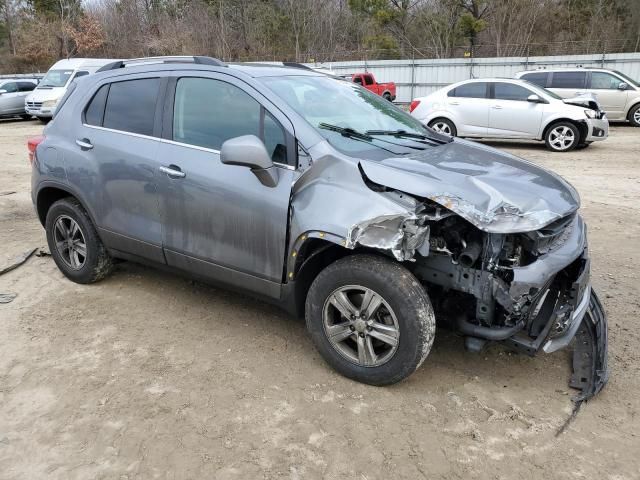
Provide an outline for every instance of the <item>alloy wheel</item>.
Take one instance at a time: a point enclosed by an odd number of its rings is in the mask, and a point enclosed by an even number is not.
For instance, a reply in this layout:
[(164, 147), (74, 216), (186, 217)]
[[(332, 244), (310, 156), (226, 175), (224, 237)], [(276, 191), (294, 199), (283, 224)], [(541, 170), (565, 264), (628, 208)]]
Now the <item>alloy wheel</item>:
[(66, 215), (61, 215), (56, 220), (54, 226), (54, 236), (55, 246), (58, 253), (66, 265), (72, 269), (77, 270), (81, 269), (85, 263), (87, 255), (87, 248), (84, 234), (78, 223), (73, 219)]
[(369, 288), (357, 285), (348, 285), (336, 289), (326, 300), (323, 309), (323, 323), (324, 331), (332, 347), (341, 355), (355, 364), (366, 367), (374, 367), (382, 365), (390, 360), (397, 350), (400, 332), (397, 317), (387, 302), (378, 294)]
[(557, 127), (553, 128), (549, 134), (549, 142), (554, 149), (560, 151), (569, 149), (576, 141), (576, 137), (573, 130), (567, 126), (562, 125)]
[(640, 108), (639, 108), (634, 112), (633, 117), (634, 121), (636, 125), (640, 125)]
[(447, 135), (452, 136), (451, 128), (447, 123), (443, 122), (436, 122), (430, 127), (434, 130), (439, 133), (441, 133)]

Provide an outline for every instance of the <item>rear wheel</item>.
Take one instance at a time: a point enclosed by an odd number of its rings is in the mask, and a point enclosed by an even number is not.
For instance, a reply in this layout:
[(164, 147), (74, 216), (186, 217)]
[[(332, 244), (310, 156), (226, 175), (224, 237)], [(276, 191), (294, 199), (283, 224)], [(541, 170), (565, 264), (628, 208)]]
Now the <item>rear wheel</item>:
[(52, 205), (47, 213), (45, 225), (48, 245), (53, 258), (58, 267), (66, 277), (75, 282), (83, 284), (92, 283), (102, 279), (112, 271), (113, 263), (99, 237), (87, 213), (77, 200), (69, 197), (59, 200)]
[(33, 117), (32, 116), (27, 114), (23, 114), (22, 116), (21, 114), (21, 118), (25, 120), (29, 120)]
[(550, 126), (547, 130), (545, 137), (545, 142), (548, 149), (558, 152), (566, 152), (572, 150), (578, 146), (580, 139), (580, 135), (577, 127), (573, 124), (569, 122), (559, 122)]
[(392, 97), (390, 93), (389, 92), (385, 92), (383, 95), (383, 98), (390, 102), (392, 101)]
[(640, 127), (640, 104), (636, 105), (629, 111), (628, 118), (631, 124), (637, 127)]
[(424, 288), (408, 270), (396, 262), (375, 255), (353, 255), (337, 261), (327, 267), (316, 277), (307, 295), (305, 313), (307, 327), (313, 342), (325, 360), (342, 375), (367, 384), (376, 385), (386, 385), (395, 383), (407, 377), (419, 367), (430, 351), (435, 333), (435, 318), (431, 304)]
[(429, 122), (428, 126), (436, 132), (451, 136), (457, 136), (457, 131), (455, 125), (450, 120), (443, 118), (438, 118)]

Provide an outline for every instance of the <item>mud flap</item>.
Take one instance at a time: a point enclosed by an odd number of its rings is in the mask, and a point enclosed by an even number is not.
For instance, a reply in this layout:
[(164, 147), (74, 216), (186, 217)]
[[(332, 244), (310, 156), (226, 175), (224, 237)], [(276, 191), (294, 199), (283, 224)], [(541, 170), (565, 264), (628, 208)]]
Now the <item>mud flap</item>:
[(571, 399), (577, 404), (589, 399), (598, 393), (607, 383), (609, 374), (607, 362), (608, 349), (607, 336), (607, 321), (605, 312), (594, 290), (591, 291), (589, 307), (575, 336), (572, 364), (573, 372), (569, 383), (570, 387), (579, 389), (580, 393)]

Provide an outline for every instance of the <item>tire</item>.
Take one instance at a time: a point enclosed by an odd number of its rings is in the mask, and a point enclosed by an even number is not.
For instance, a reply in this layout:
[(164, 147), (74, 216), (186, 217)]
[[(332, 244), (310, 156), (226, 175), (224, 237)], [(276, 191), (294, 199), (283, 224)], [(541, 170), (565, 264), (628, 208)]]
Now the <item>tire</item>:
[(388, 101), (391, 102), (392, 102), (392, 97), (390, 93), (386, 92), (384, 93), (383, 94), (383, 98)]
[(575, 148), (578, 149), (583, 149), (588, 147), (594, 142), (583, 142), (585, 143), (581, 143)]
[(638, 104), (631, 108), (631, 109), (628, 114), (628, 119), (631, 124), (636, 127), (640, 127), (640, 104)]
[(563, 121), (555, 123), (548, 127), (545, 136), (545, 143), (548, 149), (555, 152), (567, 152), (576, 148), (580, 143), (580, 133), (577, 127), (572, 123)]
[(445, 118), (437, 118), (429, 122), (428, 126), (437, 132), (442, 134), (447, 135), (454, 137), (457, 135), (457, 130), (454, 124), (449, 120)]
[[(426, 291), (410, 271), (401, 265), (384, 257), (366, 254), (356, 254), (338, 260), (322, 270), (313, 282), (307, 295), (305, 313), (307, 329), (315, 346), (327, 363), (344, 376), (369, 385), (382, 386), (396, 383), (413, 373), (426, 358), (432, 346), (435, 334), (435, 318), (433, 309)], [(362, 318), (348, 318), (340, 312), (359, 311), (369, 292), (377, 305), (370, 319), (365, 311)], [(346, 293), (352, 310), (342, 307), (339, 311), (336, 305), (341, 293)], [(329, 338), (330, 329), (334, 331), (337, 341), (332, 342)], [(371, 349), (374, 355), (363, 354)], [(376, 302), (376, 294), (380, 301)]]
[(40, 122), (46, 125), (47, 124), (51, 121), (51, 118), (47, 117), (39, 117), (37, 118), (41, 121)]
[(47, 212), (45, 226), (48, 245), (54, 261), (65, 276), (76, 283), (85, 284), (96, 282), (107, 276), (113, 270), (113, 263), (100, 239), (88, 214), (76, 199), (69, 197), (56, 201)]
[(27, 114), (23, 114), (21, 115), (20, 115), (23, 120), (31, 120), (32, 118), (32, 116)]

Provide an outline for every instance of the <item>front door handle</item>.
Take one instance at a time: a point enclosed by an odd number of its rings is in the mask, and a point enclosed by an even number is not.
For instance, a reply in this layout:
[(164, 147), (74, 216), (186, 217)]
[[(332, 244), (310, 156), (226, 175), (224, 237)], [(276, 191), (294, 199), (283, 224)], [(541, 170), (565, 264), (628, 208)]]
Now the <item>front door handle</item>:
[(77, 138), (76, 143), (80, 148), (88, 150), (92, 149), (93, 147), (89, 139), (84, 138), (82, 139), (78, 139)]
[(168, 166), (163, 166), (159, 167), (159, 170), (167, 175), (172, 178), (184, 178), (186, 175), (186, 173), (182, 172), (180, 168), (178, 166), (174, 165), (170, 165)]

